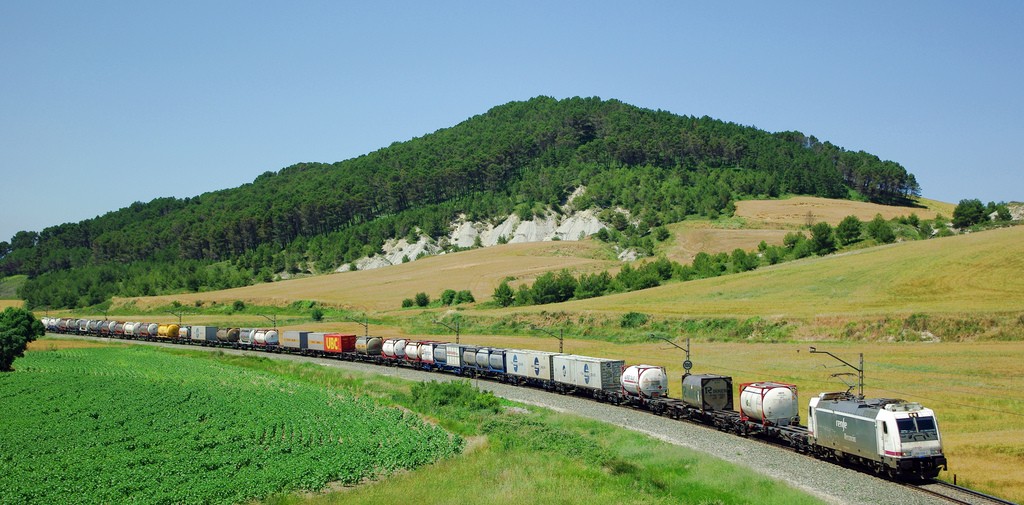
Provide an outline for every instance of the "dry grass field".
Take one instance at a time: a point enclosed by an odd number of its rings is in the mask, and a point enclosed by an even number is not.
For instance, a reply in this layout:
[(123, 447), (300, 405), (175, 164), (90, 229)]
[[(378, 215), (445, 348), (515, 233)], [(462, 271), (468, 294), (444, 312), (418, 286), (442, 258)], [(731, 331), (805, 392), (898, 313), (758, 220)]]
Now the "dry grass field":
[[(314, 300), (326, 305), (349, 307), (365, 310), (385, 310), (399, 308), (402, 300), (423, 291), (435, 299), (444, 289), (470, 290), (477, 299), (490, 298), (495, 287), (506, 277), (512, 277), (519, 281), (531, 282), (543, 272), (566, 269), (578, 274), (619, 268), (620, 263), (613, 259), (601, 259), (606, 255), (598, 242), (588, 240), (575, 242), (563, 241), (511, 244), (425, 258), (412, 262), (381, 269), (333, 274), (258, 285), (215, 292), (183, 294), (133, 299), (139, 307), (161, 306), (176, 301), (189, 306), (196, 301), (227, 303), (238, 300), (257, 305), (287, 305), (296, 300)], [(115, 300), (115, 307), (128, 300)]]
[(747, 251), (755, 251), (760, 242), (764, 241), (770, 245), (781, 245), (785, 236), (790, 231), (782, 229), (724, 229), (707, 226), (707, 221), (694, 223), (690, 221), (667, 226), (673, 236), (661, 250), (667, 258), (682, 264), (691, 264), (695, 256), (701, 252), (712, 254), (723, 252), (729, 253), (738, 248)]
[(23, 307), (24, 303), (22, 300), (10, 300), (0, 299), (0, 311), (8, 307), (12, 307), (19, 308)]
[[(621, 264), (595, 240), (548, 242), (506, 245), (426, 258), (417, 261), (376, 270), (340, 273), (271, 283), (215, 292), (183, 294), (131, 299), (115, 299), (115, 307), (131, 301), (141, 308), (166, 305), (175, 300), (189, 306), (196, 301), (226, 303), (239, 300), (258, 305), (286, 305), (297, 300), (314, 300), (326, 305), (368, 310), (390, 310), (400, 306), (402, 300), (422, 291), (433, 297), (445, 289), (471, 290), (479, 302), (489, 299), (495, 287), (507, 276), (521, 282), (531, 282), (542, 273), (566, 268), (577, 274), (608, 270), (614, 273)], [(935, 212), (924, 208), (892, 207), (866, 203), (808, 197), (795, 197), (784, 200), (744, 201), (737, 204), (737, 221), (718, 222), (703, 220), (692, 220), (668, 226), (673, 236), (660, 249), (668, 258), (688, 265), (698, 252), (730, 252), (735, 249), (754, 250), (762, 240), (770, 244), (780, 244), (785, 234), (805, 224), (807, 211), (811, 210), (817, 220), (826, 220), (835, 224), (851, 213), (867, 221), (879, 212), (887, 217), (902, 216), (915, 212), (922, 218), (934, 217)]]
[(942, 213), (948, 220), (952, 215), (953, 206), (930, 200), (921, 200), (922, 208), (889, 206), (870, 203), (802, 196), (779, 200), (749, 200), (737, 202), (735, 215), (753, 222), (771, 226), (787, 227), (808, 225), (809, 212), (812, 223), (825, 221), (834, 226), (839, 224), (845, 216), (854, 215), (863, 221), (871, 220), (880, 213), (886, 220), (915, 213), (920, 219), (934, 219), (937, 213)]
[(1017, 313), (1024, 310), (1021, 295), (1024, 291), (1024, 255), (1020, 254), (1024, 236), (1024, 226), (937, 239), (896, 244), (857, 251), (841, 255), (806, 259), (735, 275), (667, 285), (652, 289), (532, 309), (539, 310), (638, 312), (689, 317), (710, 316), (812, 317), (899, 314)]

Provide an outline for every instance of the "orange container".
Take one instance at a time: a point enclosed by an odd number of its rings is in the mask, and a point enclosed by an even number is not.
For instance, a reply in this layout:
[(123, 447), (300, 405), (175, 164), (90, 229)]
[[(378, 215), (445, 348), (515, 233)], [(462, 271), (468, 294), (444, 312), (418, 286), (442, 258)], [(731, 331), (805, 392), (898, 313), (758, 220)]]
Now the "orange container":
[(324, 352), (329, 353), (354, 352), (355, 350), (356, 335), (350, 334), (329, 333), (324, 335)]

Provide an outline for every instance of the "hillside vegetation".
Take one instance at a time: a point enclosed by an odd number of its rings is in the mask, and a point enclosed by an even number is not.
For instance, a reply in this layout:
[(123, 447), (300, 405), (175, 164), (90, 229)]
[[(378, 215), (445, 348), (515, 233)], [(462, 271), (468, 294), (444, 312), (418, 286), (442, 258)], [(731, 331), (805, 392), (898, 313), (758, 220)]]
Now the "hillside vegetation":
[(638, 108), (613, 100), (540, 98), (498, 106), (461, 124), (335, 164), (304, 163), (261, 175), (251, 184), (185, 199), (163, 198), (130, 206), (94, 219), (47, 228), (40, 233), (20, 232), (0, 246), (0, 275), (24, 274), (31, 277), (21, 291), (30, 306), (79, 307), (97, 304), (113, 296), (139, 296), (230, 288), (273, 279), (277, 273), (325, 272), (378, 251), (386, 239), (419, 235), (440, 236), (459, 213), (473, 220), (498, 219), (514, 212), (525, 218), (550, 206), (558, 208), (576, 188), (588, 188), (574, 203), (577, 208), (625, 209), (636, 222), (623, 230), (629, 239), (644, 237), (655, 227), (694, 216), (714, 217), (731, 213), (737, 197), (803, 194), (835, 198), (859, 197), (889, 203), (920, 193), (915, 177), (898, 164), (861, 151), (850, 151), (799, 132), (773, 133), (705, 117), (700, 118)]
[(923, 241), (909, 242), (856, 251), (838, 256), (807, 259), (736, 275), (672, 284), (642, 291), (567, 303), (556, 308), (568, 311), (636, 311), (655, 314), (691, 317), (714, 316), (810, 317), (836, 315), (852, 315), (1020, 312), (1020, 293), (1024, 293), (1024, 258), (1020, 255), (1019, 246), (1024, 240), (1024, 226)]

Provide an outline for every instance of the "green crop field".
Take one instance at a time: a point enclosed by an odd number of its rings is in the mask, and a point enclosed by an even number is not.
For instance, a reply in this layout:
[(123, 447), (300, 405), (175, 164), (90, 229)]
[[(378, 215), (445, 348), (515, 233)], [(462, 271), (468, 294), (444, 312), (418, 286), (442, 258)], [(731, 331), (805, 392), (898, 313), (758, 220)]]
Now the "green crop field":
[(320, 490), (330, 481), (349, 485), (398, 470), (416, 467), (460, 452), (464, 441), (404, 410), (381, 406), (369, 399), (250, 369), (183, 357), (141, 347), (55, 348), (30, 352), (16, 362), (14, 373), (0, 374), (0, 403), (5, 411), (0, 435), (0, 503), (116, 503), (239, 503), (290, 490)]

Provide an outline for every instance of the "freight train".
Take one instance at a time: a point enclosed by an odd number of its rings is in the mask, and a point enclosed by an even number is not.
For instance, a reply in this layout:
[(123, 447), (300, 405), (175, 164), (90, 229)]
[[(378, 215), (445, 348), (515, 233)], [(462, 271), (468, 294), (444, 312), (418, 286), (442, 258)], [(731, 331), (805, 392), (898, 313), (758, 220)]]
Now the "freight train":
[(754, 436), (823, 459), (861, 467), (895, 480), (929, 480), (947, 465), (934, 412), (917, 403), (894, 399), (866, 399), (848, 392), (822, 393), (810, 399), (807, 408), (807, 427), (801, 425), (797, 386), (771, 381), (744, 383), (734, 389), (732, 377), (714, 374), (683, 374), (680, 399), (669, 397), (669, 379), (663, 367), (640, 364), (627, 366), (622, 360), (522, 349), (509, 349), (436, 341), (377, 337), (335, 333), (252, 328), (232, 328), (58, 318), (41, 319), (49, 332), (279, 352), (444, 372), (470, 377), (478, 377), (566, 394), (576, 394), (607, 403), (631, 406), (672, 418), (693, 421), (742, 436)]

